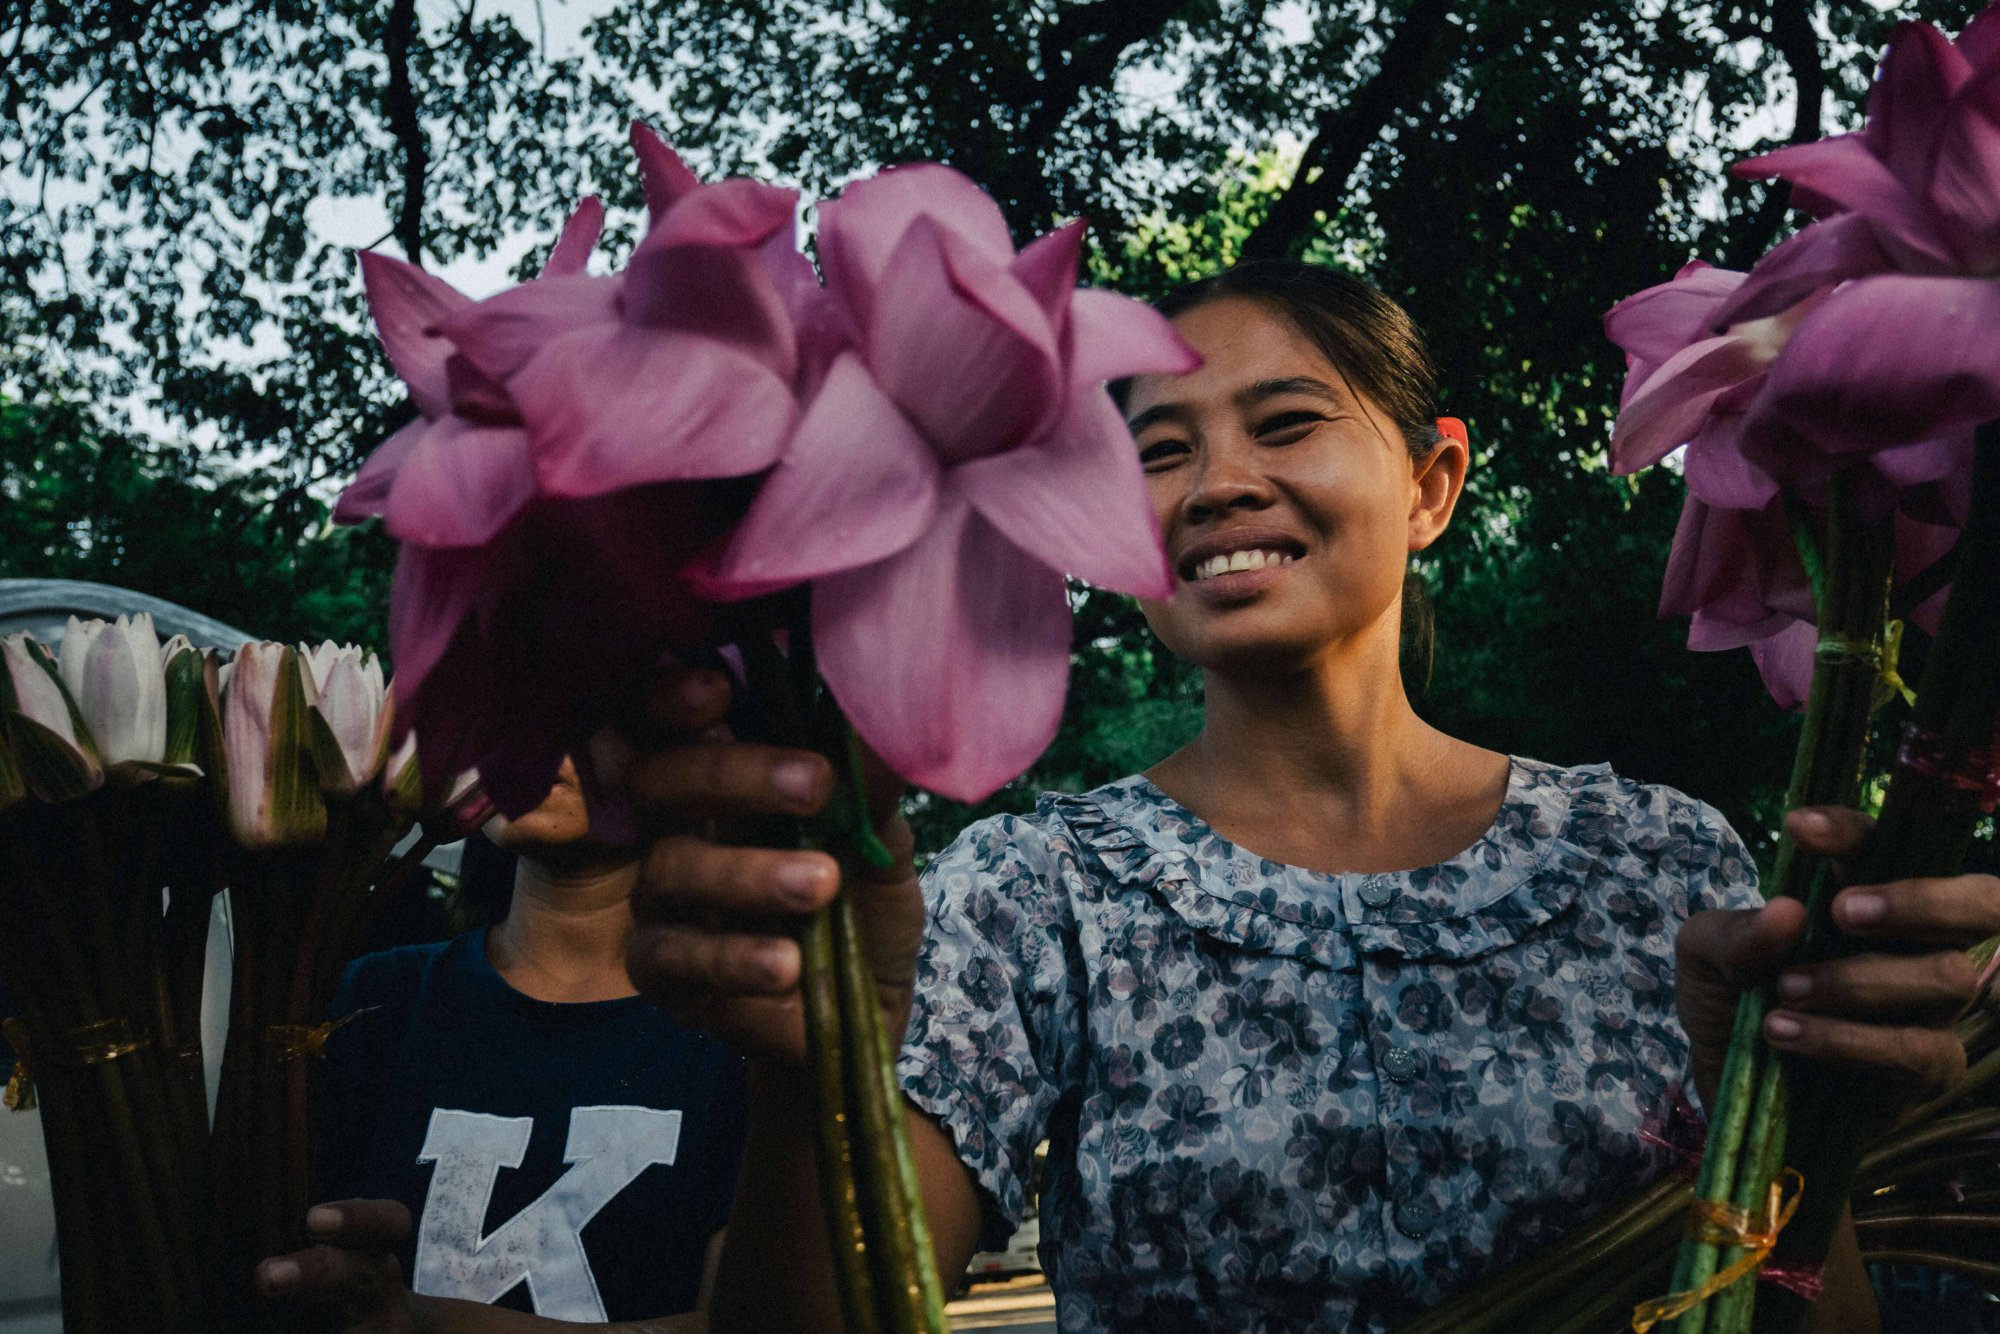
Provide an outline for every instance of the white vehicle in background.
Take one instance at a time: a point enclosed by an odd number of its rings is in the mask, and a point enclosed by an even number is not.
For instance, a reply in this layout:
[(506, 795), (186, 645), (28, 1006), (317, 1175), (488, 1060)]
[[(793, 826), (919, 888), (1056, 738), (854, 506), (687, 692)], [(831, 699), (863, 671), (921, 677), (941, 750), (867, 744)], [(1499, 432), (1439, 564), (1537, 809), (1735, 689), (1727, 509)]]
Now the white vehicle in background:
[(1041, 1269), (1038, 1256), (1039, 1236), (1039, 1217), (1031, 1212), (1001, 1250), (978, 1252), (973, 1256), (966, 1273), (966, 1283), (1030, 1273), (1039, 1273)]

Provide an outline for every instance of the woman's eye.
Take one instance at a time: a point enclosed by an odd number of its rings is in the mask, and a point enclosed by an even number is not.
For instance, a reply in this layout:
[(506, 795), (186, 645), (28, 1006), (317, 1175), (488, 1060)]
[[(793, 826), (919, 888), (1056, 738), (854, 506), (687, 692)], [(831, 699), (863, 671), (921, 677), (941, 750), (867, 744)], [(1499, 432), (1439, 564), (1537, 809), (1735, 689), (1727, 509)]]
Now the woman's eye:
[(1153, 442), (1140, 448), (1139, 457), (1143, 467), (1151, 469), (1169, 462), (1174, 458), (1190, 452), (1188, 444), (1177, 440), (1166, 440)]
[(1259, 423), (1255, 429), (1254, 435), (1262, 441), (1274, 436), (1284, 435), (1294, 439), (1301, 437), (1309, 428), (1326, 420), (1322, 414), (1309, 411), (1297, 411), (1277, 414)]

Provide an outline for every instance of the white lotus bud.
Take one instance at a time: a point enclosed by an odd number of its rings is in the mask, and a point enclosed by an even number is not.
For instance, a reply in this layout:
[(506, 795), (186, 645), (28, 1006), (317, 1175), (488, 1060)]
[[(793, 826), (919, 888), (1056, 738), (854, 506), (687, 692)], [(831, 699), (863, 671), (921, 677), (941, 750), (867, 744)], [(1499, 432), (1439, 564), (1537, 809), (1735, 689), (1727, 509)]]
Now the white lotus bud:
[(108, 767), (128, 762), (156, 764), (163, 760), (166, 746), (167, 702), (160, 647), (150, 613), (110, 621), (70, 619), (60, 646), (59, 662), (62, 678), (87, 723), (102, 763)]

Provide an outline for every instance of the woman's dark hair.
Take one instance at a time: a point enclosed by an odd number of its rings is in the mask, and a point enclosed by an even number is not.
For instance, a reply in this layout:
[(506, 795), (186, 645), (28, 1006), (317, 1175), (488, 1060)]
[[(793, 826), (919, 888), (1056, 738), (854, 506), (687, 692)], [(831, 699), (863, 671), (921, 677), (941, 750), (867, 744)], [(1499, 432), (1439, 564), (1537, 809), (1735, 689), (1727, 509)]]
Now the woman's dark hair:
[[(1436, 371), (1419, 330), (1402, 307), (1371, 284), (1337, 270), (1290, 260), (1250, 261), (1174, 290), (1155, 304), (1169, 319), (1212, 301), (1231, 297), (1256, 301), (1274, 310), (1308, 338), (1340, 373), (1350, 389), (1380, 407), (1396, 425), (1414, 461), (1427, 460), (1439, 441)], [(1421, 575), (1413, 568), (1406, 573), (1403, 595), (1402, 642), (1404, 673), (1424, 687), (1430, 679), (1435, 637), (1431, 607)]]

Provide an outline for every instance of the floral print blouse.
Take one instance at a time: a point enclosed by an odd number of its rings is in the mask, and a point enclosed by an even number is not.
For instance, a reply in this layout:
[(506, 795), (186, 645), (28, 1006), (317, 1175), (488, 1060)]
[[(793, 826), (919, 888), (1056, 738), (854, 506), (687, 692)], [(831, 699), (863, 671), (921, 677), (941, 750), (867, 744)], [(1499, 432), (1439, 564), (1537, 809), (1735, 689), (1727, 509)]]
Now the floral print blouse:
[(1670, 1153), (1639, 1132), (1662, 1122), (1690, 1056), (1673, 1004), (1673, 936), (1693, 911), (1757, 904), (1753, 862), (1718, 812), (1669, 788), (1636, 784), (1601, 766), (1566, 768), (1515, 758), (1500, 813), (1483, 839), (1442, 864), (1389, 874), (1326, 874), (1271, 862), (1230, 843), (1144, 778), (1129, 778), (1080, 796), (1044, 795), (1034, 814), (972, 825), (925, 870), (929, 921), (899, 1073), (911, 1098), (941, 1123), (983, 1192), (986, 1246), (1000, 1245), (1020, 1217), (1035, 1145), (1050, 1140), (1041, 1196), (1041, 1250), (1063, 1330), (1375, 1331), (1388, 1329), (1547, 1241), (1666, 1170)]

